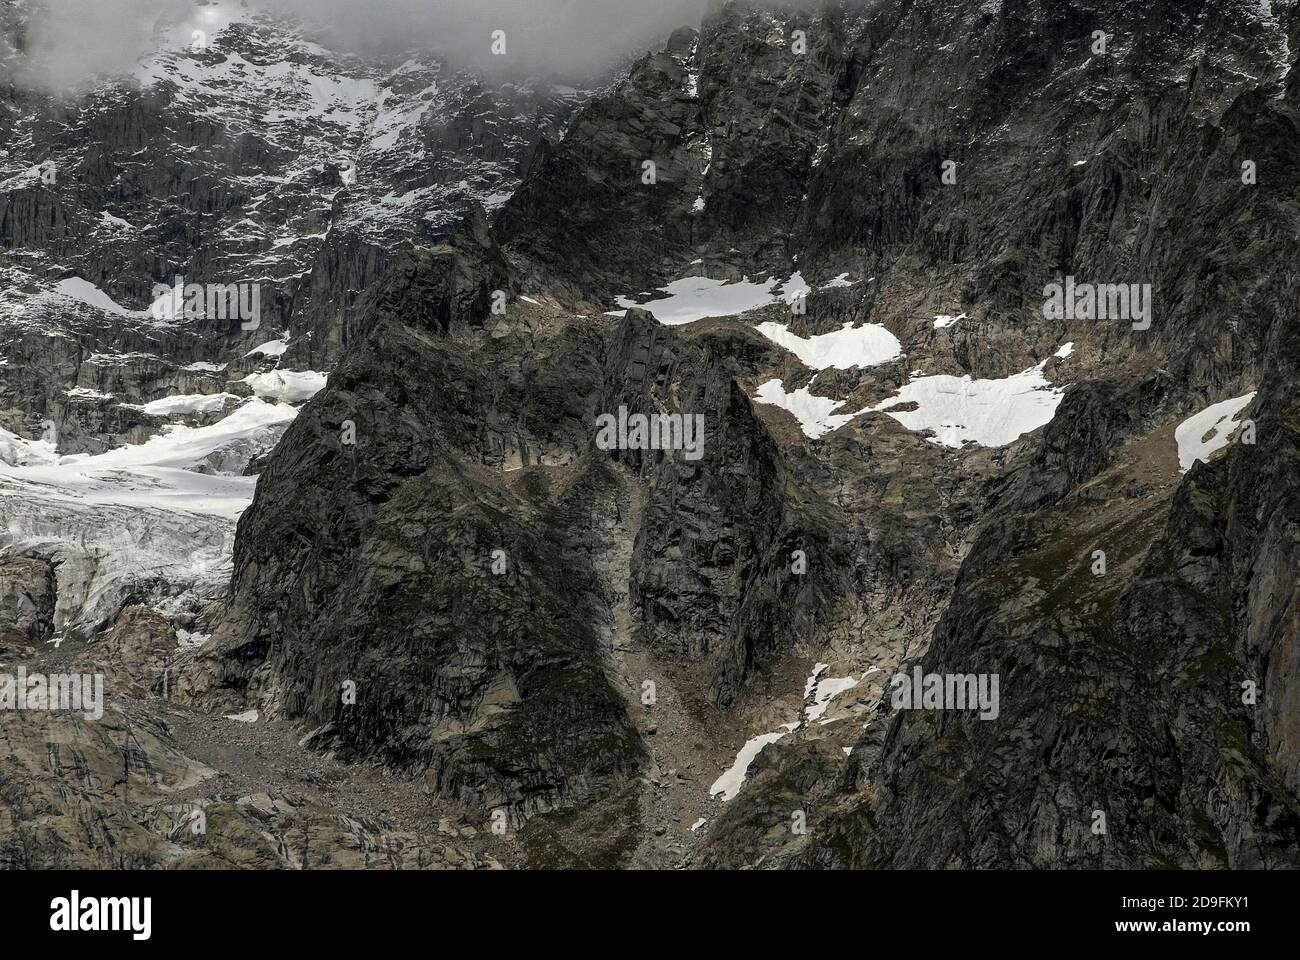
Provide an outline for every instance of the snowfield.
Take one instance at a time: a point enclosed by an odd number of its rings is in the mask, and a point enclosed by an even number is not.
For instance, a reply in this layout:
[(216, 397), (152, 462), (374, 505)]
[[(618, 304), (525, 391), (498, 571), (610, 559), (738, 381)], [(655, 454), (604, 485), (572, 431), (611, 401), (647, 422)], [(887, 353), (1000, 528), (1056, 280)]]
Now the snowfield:
[[(888, 414), (911, 431), (934, 431), (931, 442), (959, 449), (968, 442), (987, 447), (1006, 446), (1021, 436), (1050, 422), (1063, 396), (1063, 390), (1053, 387), (1043, 376), (1046, 362), (1003, 379), (976, 379), (946, 375), (920, 377), (903, 386), (896, 396), (870, 409)], [(894, 408), (911, 403), (917, 404), (914, 410), (899, 411)]]
[[(145, 443), (120, 447), (102, 454), (55, 455), (52, 442), (26, 440), (0, 429), (0, 491), (36, 499), (157, 508), (236, 518), (251, 503), (256, 477), (195, 471), (228, 450), (265, 436), (278, 437), (279, 431), (271, 429), (292, 420), (297, 411), (290, 405), (250, 399), (218, 423), (200, 428), (173, 424)], [(154, 403), (192, 399), (175, 397)]]
[(151, 605), (165, 615), (182, 614), (221, 596), (230, 580), (236, 520), (252, 501), (257, 477), (242, 475), (251, 457), (268, 452), (298, 411), (290, 405), (250, 399), (216, 424), (195, 428), (173, 424), (145, 443), (121, 447), (102, 454), (57, 455), (52, 440), (28, 440), (0, 429), (0, 553), (45, 555), (57, 561), (58, 597), (54, 623), (60, 635), (70, 631), (88, 636), (110, 625), (128, 597), (148, 597)]
[[(958, 449), (969, 443), (987, 447), (1004, 446), (1051, 421), (1065, 392), (1043, 378), (1046, 362), (1003, 379), (977, 379), (947, 375), (916, 376), (892, 397), (877, 405), (852, 413), (837, 413), (846, 401), (815, 395), (806, 387), (788, 393), (781, 379), (771, 379), (759, 386), (754, 401), (779, 406), (796, 416), (805, 435), (815, 440), (867, 412), (884, 412), (909, 429), (920, 432), (933, 431), (930, 442)], [(1067, 344), (1054, 355), (1060, 358), (1068, 357), (1073, 344)], [(915, 409), (901, 410), (896, 408), (913, 404)], [(854, 355), (844, 351), (839, 358)]]
[(119, 316), (144, 317), (145, 313), (128, 310), (117, 303), (105, 292), (90, 282), (78, 277), (63, 280), (56, 284), (54, 290), (59, 295), (89, 305), (107, 313)]
[(270, 398), (291, 403), (300, 403), (308, 400), (325, 387), (328, 377), (326, 373), (314, 371), (276, 371), (252, 374), (239, 381), (248, 385), (259, 398)]
[(144, 404), (141, 408), (147, 414), (158, 416), (168, 416), (217, 413), (223, 410), (228, 402), (236, 402), (240, 399), (234, 395), (226, 393), (208, 395), (172, 395)]
[(770, 321), (759, 324), (756, 328), (759, 332), (795, 355), (805, 366), (818, 371), (831, 368), (846, 369), (856, 366), (874, 366), (902, 356), (902, 347), (897, 338), (881, 325), (869, 324), (855, 328), (848, 321), (840, 330), (806, 338), (790, 332), (786, 325)]
[(1226, 447), (1241, 424), (1237, 421), (1237, 417), (1254, 399), (1257, 393), (1253, 391), (1242, 396), (1221, 401), (1210, 406), (1180, 423), (1174, 431), (1178, 450), (1180, 472), (1186, 473), (1197, 460), (1208, 462), (1214, 453)]
[(852, 420), (856, 414), (835, 414), (834, 411), (845, 405), (845, 401), (814, 395), (806, 386), (788, 394), (781, 379), (771, 379), (760, 385), (754, 399), (758, 402), (782, 407), (796, 417), (805, 435), (811, 439), (816, 439), (840, 427)]
[[(658, 291), (667, 295), (639, 303), (625, 295), (616, 298), (617, 305), (624, 310), (635, 306), (644, 309), (665, 325), (680, 325), (711, 317), (733, 316), (776, 303), (793, 303), (798, 296), (806, 295), (810, 288), (797, 271), (784, 283), (775, 277), (762, 281), (743, 280), (730, 282), (702, 277), (688, 277), (673, 281)], [(611, 311), (609, 315), (621, 315), (621, 311)]]
[(745, 780), (750, 765), (766, 745), (779, 740), (798, 727), (797, 723), (787, 724), (784, 731), (760, 735), (751, 739), (744, 744), (738, 753), (732, 765), (717, 778), (710, 788), (710, 796), (720, 796), (724, 802), (734, 799), (738, 794)]

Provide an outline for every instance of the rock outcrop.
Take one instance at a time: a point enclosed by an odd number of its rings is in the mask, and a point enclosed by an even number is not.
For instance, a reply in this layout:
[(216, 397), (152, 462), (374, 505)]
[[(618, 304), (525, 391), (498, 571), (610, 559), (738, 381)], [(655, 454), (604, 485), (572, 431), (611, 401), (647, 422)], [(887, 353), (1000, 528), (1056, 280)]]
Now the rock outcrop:
[(54, 611), (57, 589), (53, 568), (46, 562), (38, 559), (17, 557), (0, 562), (0, 650), (11, 648), (28, 648), (52, 638), (54, 629)]

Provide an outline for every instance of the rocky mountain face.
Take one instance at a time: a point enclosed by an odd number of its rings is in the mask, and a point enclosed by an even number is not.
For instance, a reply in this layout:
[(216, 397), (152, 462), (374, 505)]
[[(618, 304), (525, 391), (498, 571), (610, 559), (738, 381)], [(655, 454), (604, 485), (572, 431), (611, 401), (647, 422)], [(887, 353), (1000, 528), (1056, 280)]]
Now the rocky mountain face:
[[(540, 83), (492, 85), (428, 58), (378, 64), (335, 53), (310, 40), (294, 22), (237, 5), (199, 4), (190, 21), (160, 29), (158, 53), (142, 60), (133, 76), (95, 85), (74, 99), (24, 87), (16, 53), (4, 60), (11, 78), (0, 112), (0, 246), (4, 251), (0, 300), (0, 440), (14, 465), (34, 465), (64, 454), (109, 454), (104, 471), (139, 466), (111, 453), (177, 430), (209, 430), (207, 473), (234, 476), (254, 473), (298, 407), (318, 389), (351, 337), (360, 299), (405, 248), (448, 234), (466, 201), (497, 207), (520, 178), (537, 140), (557, 134), (581, 94)], [(108, 526), (131, 523), (150, 498), (87, 513), (82, 489), (74, 505), (37, 495), (34, 511), (16, 502), (8, 529), (17, 547), (71, 555), (63, 571), (140, 548), (94, 532), (108, 513)], [(211, 545), (218, 594), (226, 586), (235, 515), (251, 497), (251, 480), (235, 492), (235, 504), (215, 507), (206, 489), (196, 511), (181, 519), (163, 509), (149, 520), (155, 535), (143, 561), (174, 583), (197, 543)], [(156, 291), (179, 283), (257, 288), (258, 314), (238, 317), (202, 298), (197, 312)], [(58, 628), (78, 634), (105, 628), (105, 610), (127, 599), (139, 571), (103, 588), (112, 594), (102, 606), (61, 611)], [(0, 6), (9, 49), (20, 50), (35, 10), (23, 2)], [(62, 523), (86, 528), (67, 538)], [(188, 42), (201, 26), (204, 44)], [(50, 477), (29, 477), (45, 490)], [(30, 484), (16, 499), (33, 499)]]
[[(165, 23), (133, 76), (103, 80), (72, 96), (32, 85), (20, 68), (37, 4), (1, 3), (0, 190), (0, 541), (4, 650), (19, 657), (85, 648), (86, 663), (106, 673), (110, 689), (129, 697), (170, 696), (175, 671), (167, 665), (209, 637), (213, 612), (230, 584), (236, 519), (249, 503), (266, 457), (354, 337), (361, 302), (404, 251), (449, 237), (468, 203), (495, 210), (519, 181), (540, 139), (556, 137), (585, 92), (543, 81), (490, 81), (425, 54), (375, 61), (321, 47), (298, 23), (248, 4), (196, 4), (189, 21)], [(256, 285), (261, 307), (257, 317), (185, 311), (184, 300), (156, 293), (177, 283)], [(125, 663), (109, 669), (103, 650), (132, 650)], [(131, 863), (98, 850), (86, 864)], [(165, 844), (153, 853), (167, 863), (176, 851)], [(70, 806), (93, 815), (95, 800)], [(252, 782), (281, 783), (281, 773)], [(50, 849), (51, 864), (68, 855)], [(206, 42), (189, 42), (200, 27)]]
[[(234, 16), (205, 48), (148, 60), (137, 87), (102, 87), (73, 104), (11, 87), (0, 120), (0, 235), (6, 281), (0, 308), (0, 481), (8, 539), (0, 541), (0, 653), (8, 663), (102, 673), (112, 694), (102, 721), (0, 712), (12, 750), (0, 766), (4, 862), (19, 865), (741, 867), (1280, 867), (1300, 864), (1300, 757), (1297, 746), (1297, 412), (1300, 201), (1300, 6), (1293, 3), (779, 2), (727, 0), (589, 98), (538, 82), (495, 87), (416, 58), (392, 65), (325, 56), (287, 20)], [(153, 283), (175, 275), (267, 278), (266, 321), (255, 332), (150, 310)], [(20, 51), (23, 4), (8, 3), (10, 47)], [(898, 695), (923, 677), (937, 677), (936, 698)], [(67, 789), (69, 754), (92, 773)]]

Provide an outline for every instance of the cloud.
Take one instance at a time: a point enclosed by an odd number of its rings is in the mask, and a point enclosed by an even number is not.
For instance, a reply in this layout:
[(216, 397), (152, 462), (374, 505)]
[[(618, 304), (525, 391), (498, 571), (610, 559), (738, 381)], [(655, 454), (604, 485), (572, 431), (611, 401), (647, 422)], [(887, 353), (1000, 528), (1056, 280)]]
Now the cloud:
[[(17, 0), (12, 10), (30, 10), (25, 55), (19, 59), (18, 78), (20, 84), (66, 90), (101, 75), (128, 73), (139, 58), (158, 46), (163, 31), (171, 29), (172, 42), (201, 16), (240, 14), (251, 8), (293, 16), (302, 20), (305, 29), (332, 49), (374, 55), (427, 50), (457, 63), (516, 74), (546, 73), (560, 77), (591, 77), (628, 55), (661, 48), (671, 30), (683, 24), (698, 25), (705, 0), (216, 0)], [(507, 55), (492, 56), (493, 31), (504, 31)]]
[(29, 1), (12, 7), (8, 14), (25, 13), (30, 14), (30, 22), (25, 32), (23, 56), (18, 58), (15, 77), (20, 84), (42, 88), (67, 89), (96, 76), (123, 72), (151, 48), (155, 22), (165, 17), (183, 17), (192, 5), (190, 0), (95, 0), (89, 4), (81, 0), (50, 0), (40, 3)]

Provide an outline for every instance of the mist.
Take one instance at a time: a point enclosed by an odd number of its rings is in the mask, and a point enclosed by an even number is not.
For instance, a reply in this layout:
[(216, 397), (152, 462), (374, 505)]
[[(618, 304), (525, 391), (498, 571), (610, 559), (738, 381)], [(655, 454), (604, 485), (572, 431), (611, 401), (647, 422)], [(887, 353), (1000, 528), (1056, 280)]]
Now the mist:
[[(594, 65), (653, 49), (661, 49), (670, 31), (685, 24), (698, 27), (706, 0), (381, 0), (366, 7), (346, 0), (275, 0), (277, 7), (325, 24), (337, 46), (365, 52), (403, 50), (415, 43), (458, 60), (495, 65), (514, 70), (580, 75), (594, 69)], [(491, 56), (492, 33), (505, 30), (507, 55)], [(382, 16), (370, 16), (371, 11), (382, 11)]]
[(30, 16), (25, 35), (25, 49), (13, 62), (14, 79), (20, 86), (60, 91), (73, 88), (100, 76), (129, 72), (136, 60), (151, 49), (156, 22), (185, 16), (192, 5), (188, 0), (53, 0), (19, 0), (8, 8), (0, 6), (6, 17), (6, 29), (21, 14)]
[[(188, 36), (188, 28), (251, 9), (299, 18), (305, 34), (336, 51), (372, 56), (424, 51), (485, 71), (548, 76), (560, 80), (587, 78), (630, 56), (661, 48), (669, 33), (680, 25), (698, 26), (707, 0), (246, 0), (218, 0), (14, 0), (8, 11), (30, 11), (24, 53), (18, 57), (14, 76), (20, 85), (52, 90), (71, 90), (102, 76), (126, 74), (170, 32), (172, 41)], [(499, 30), (505, 33), (506, 55), (492, 55), (493, 34)]]

